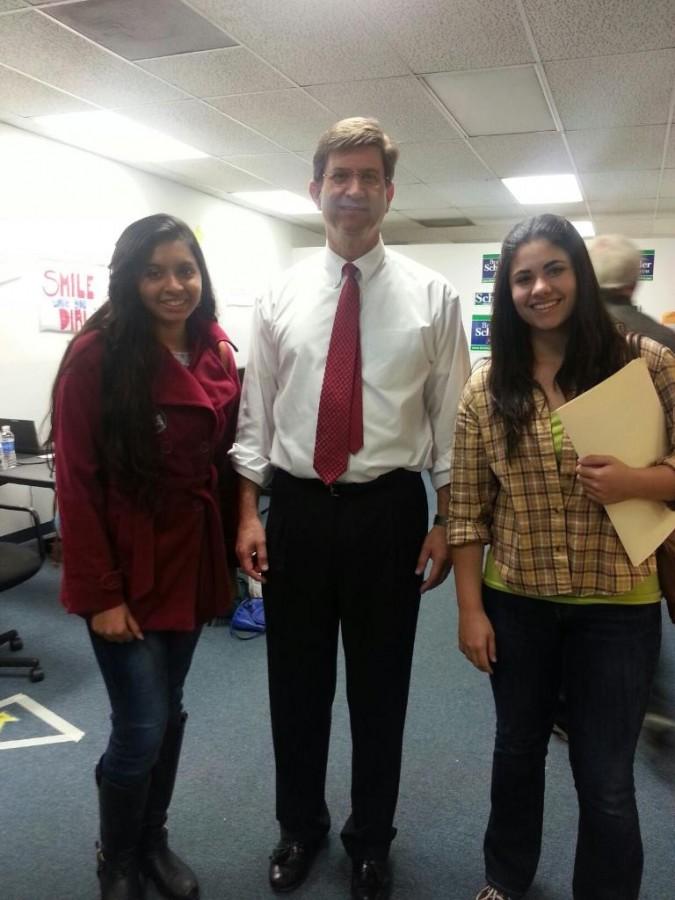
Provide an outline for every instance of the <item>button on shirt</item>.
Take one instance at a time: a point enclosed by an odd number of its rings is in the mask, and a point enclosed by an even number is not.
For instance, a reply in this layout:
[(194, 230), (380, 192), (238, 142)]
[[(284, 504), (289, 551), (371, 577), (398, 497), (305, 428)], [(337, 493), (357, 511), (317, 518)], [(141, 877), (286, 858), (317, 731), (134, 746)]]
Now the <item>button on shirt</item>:
[[(364, 447), (349, 458), (348, 468), (339, 481), (366, 482), (399, 467), (417, 472), (428, 468), (436, 490), (449, 482), (451, 440), (458, 401), (469, 372), (469, 357), (457, 293), (440, 275), (388, 249), (380, 242), (367, 254), (353, 262), (357, 266), (361, 300), (361, 340), (363, 391)], [(275, 466), (301, 478), (317, 478), (313, 463), (318, 406), (331, 333), (342, 282), (343, 259), (327, 248), (291, 268), (273, 289), (257, 301), (252, 321), (252, 341), (247, 365), (236, 442), (231, 451), (233, 466), (240, 474), (262, 486), (268, 484)]]

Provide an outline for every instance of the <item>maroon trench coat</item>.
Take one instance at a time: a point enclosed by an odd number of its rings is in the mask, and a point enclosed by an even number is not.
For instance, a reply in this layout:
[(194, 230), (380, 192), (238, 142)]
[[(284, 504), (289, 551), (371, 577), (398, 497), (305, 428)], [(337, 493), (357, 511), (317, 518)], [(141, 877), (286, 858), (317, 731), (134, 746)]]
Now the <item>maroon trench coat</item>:
[(168, 350), (164, 350), (154, 390), (162, 465), (159, 475), (158, 506), (152, 514), (142, 509), (102, 471), (101, 382), (103, 343), (100, 333), (91, 332), (76, 341), (57, 389), (54, 432), (57, 496), (61, 516), (64, 566), (60, 599), (68, 611), (86, 616), (126, 602), (142, 629), (186, 631), (227, 610), (231, 601), (217, 472), (227, 466), (226, 454), (233, 441), (240, 386), (232, 351), (225, 367), (217, 345), (228, 338), (214, 322), (193, 354), (190, 368), (183, 367)]

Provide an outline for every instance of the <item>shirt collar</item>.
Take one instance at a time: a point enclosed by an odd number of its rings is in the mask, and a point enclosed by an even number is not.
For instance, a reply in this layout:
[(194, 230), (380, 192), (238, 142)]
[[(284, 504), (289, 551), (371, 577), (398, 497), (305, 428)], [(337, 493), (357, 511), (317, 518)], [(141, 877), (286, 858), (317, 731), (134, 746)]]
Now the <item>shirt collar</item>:
[[(378, 243), (367, 253), (352, 262), (359, 270), (360, 274), (359, 279), (361, 284), (365, 285), (381, 266), (385, 257), (385, 248), (381, 237)], [(334, 252), (326, 244), (325, 249), (324, 265), (331, 285), (338, 288), (342, 280), (342, 269), (347, 261)]]

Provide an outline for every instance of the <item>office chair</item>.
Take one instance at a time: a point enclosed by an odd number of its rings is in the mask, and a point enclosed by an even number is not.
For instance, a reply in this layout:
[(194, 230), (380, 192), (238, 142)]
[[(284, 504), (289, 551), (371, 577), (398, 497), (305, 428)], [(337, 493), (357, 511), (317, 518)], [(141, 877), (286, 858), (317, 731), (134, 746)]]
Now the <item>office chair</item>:
[[(44, 543), (40, 531), (40, 522), (37, 512), (31, 508), (4, 504), (0, 504), (0, 509), (5, 510), (27, 512), (32, 519), (36, 540), (36, 549), (5, 541), (0, 536), (0, 592), (7, 590), (29, 579), (40, 569), (45, 557)], [(6, 656), (0, 657), (0, 668), (29, 668), (28, 676), (32, 682), (39, 682), (45, 677), (37, 658)], [(15, 629), (0, 634), (0, 645), (8, 644), (12, 651), (22, 650), (23, 642)]]

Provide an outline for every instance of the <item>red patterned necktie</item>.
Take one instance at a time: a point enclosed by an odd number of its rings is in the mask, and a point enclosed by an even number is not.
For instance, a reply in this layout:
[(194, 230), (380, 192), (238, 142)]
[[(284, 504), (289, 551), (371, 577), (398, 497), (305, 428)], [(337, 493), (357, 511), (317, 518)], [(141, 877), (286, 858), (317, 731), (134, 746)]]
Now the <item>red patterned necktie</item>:
[(347, 468), (349, 455), (358, 452), (363, 445), (363, 425), (361, 359), (359, 322), (360, 312), (359, 286), (356, 279), (357, 267), (347, 262), (341, 271), (346, 277), (339, 298), (327, 357), (318, 413), (314, 459), (314, 469), (325, 484), (332, 484)]

